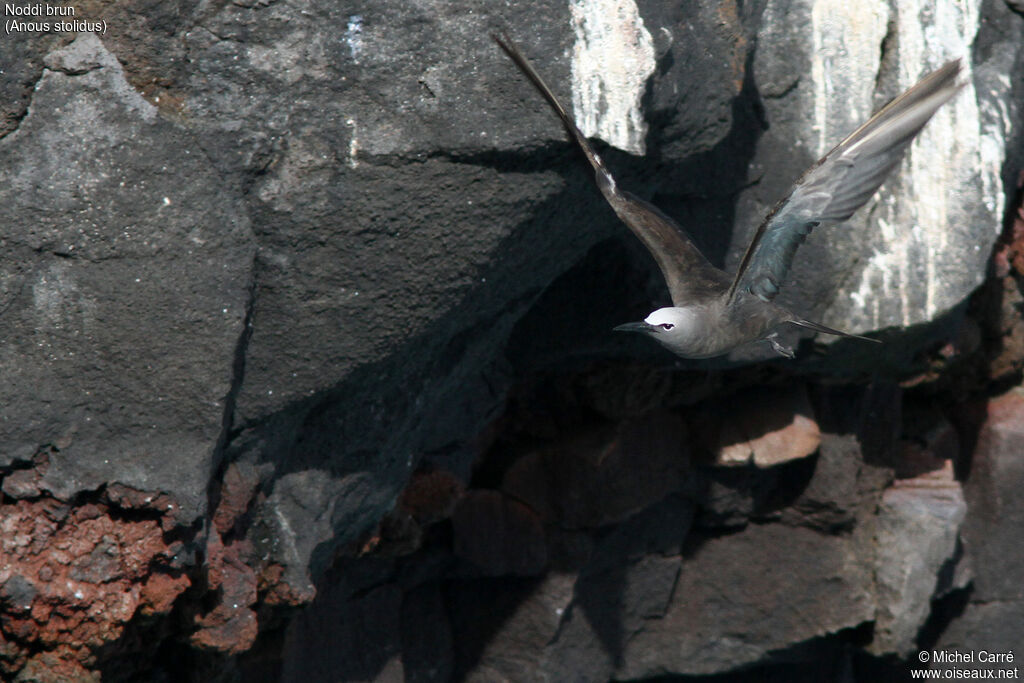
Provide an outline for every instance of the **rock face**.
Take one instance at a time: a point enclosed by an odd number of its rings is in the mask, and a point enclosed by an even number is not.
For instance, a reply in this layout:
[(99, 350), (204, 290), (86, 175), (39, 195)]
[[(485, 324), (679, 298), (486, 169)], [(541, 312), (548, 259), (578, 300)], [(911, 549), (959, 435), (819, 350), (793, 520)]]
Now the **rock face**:
[[(568, 0), (503, 6), (381, 1), (351, 5), (263, 0), (82, 3), (75, 19), (107, 22), (104, 34), (17, 30), (5, 37), (0, 73), (0, 367), (3, 371), (0, 468), (0, 678), (15, 680), (541, 680), (635, 678), (793, 667), (895, 666), (930, 639), (944, 648), (1020, 643), (1020, 633), (992, 625), (1020, 612), (1014, 526), (1024, 504), (1008, 487), (1016, 470), (1011, 437), (1023, 419), (1010, 392), (1024, 366), (1020, 283), (1024, 222), (999, 239), (1023, 163), (1024, 19), (1005, 1), (924, 2)], [(852, 342), (802, 347), (795, 363), (678, 362), (650, 344), (608, 332), (667, 299), (651, 259), (609, 212), (554, 117), (487, 37), (507, 26), (598, 146), (620, 183), (676, 217), (715, 264), (734, 265), (762, 216), (806, 167), (886, 100), (946, 59), (965, 58), (965, 90), (936, 117), (870, 206), (845, 226), (812, 235), (799, 254), (785, 301), (805, 315), (853, 332), (884, 331), (882, 351)]]
[(1024, 589), (1015, 578), (1021, 551), (1019, 542), (1024, 512), (1020, 489), (1012, 485), (1024, 465), (1017, 445), (1024, 430), (1024, 397), (1019, 390), (1000, 397), (989, 404), (985, 421), (981, 427), (972, 465), (972, 476), (966, 490), (968, 508), (963, 531), (964, 543), (973, 561), (973, 588), (963, 612), (940, 637), (938, 646), (950, 650), (986, 649), (995, 652), (1007, 652), (1018, 642), (1024, 629)]
[(94, 34), (86, 34), (47, 55), (29, 107), (16, 129), (0, 141), (0, 177), (5, 248), (2, 284), (4, 314), (1, 321), (4, 373), (3, 462), (29, 461), (39, 450), (54, 445), (41, 487), (64, 499), (115, 481), (138, 489), (169, 493), (184, 525), (205, 513), (207, 487), (232, 387), (233, 365), (248, 303), (255, 245), (243, 200), (226, 184), (193, 135), (159, 115), (157, 108), (132, 87), (115, 55)]
[[(887, 183), (866, 209), (840, 229), (844, 236), (815, 234), (804, 248), (815, 257), (801, 257), (792, 285), (782, 295), (802, 310), (816, 310), (827, 323), (862, 331), (927, 323), (956, 306), (981, 282), (991, 247), (1000, 231), (1004, 196), (1002, 173), (1005, 151), (988, 143), (989, 136), (1006, 139), (1019, 118), (999, 93), (1009, 90), (988, 80), (991, 61), (970, 65), (972, 75), (964, 93), (942, 109), (912, 145), (898, 177)], [(770, 125), (751, 167), (767, 177), (741, 199), (742, 236), (751, 234), (759, 217), (781, 196), (792, 179), (778, 168), (803, 169), (854, 128), (882, 103), (913, 83), (922, 71), (970, 53), (972, 46), (987, 39), (978, 35), (983, 2), (952, 4), (922, 20), (923, 3), (879, 0), (855, 7), (835, 0), (768, 0), (753, 66)], [(1004, 53), (992, 57), (999, 62), (1008, 56)]]
[(716, 463), (722, 465), (740, 465), (751, 463), (764, 467), (809, 456), (818, 450), (821, 440), (820, 429), (811, 416), (812, 412), (805, 391), (802, 386), (794, 391), (757, 392), (706, 407), (707, 419), (704, 425), (705, 442)]
[[(958, 536), (966, 511), (966, 507), (960, 485), (949, 481), (949, 487), (895, 488), (885, 492), (879, 514), (879, 530), (876, 536), (879, 552), (875, 581), (881, 599), (875, 625), (875, 636), (870, 649), (878, 653), (895, 652), (908, 659), (916, 649), (918, 632), (930, 612), (930, 599), (942, 593), (941, 571), (945, 565), (956, 559)], [(915, 554), (909, 555), (902, 551), (911, 544), (916, 548)]]

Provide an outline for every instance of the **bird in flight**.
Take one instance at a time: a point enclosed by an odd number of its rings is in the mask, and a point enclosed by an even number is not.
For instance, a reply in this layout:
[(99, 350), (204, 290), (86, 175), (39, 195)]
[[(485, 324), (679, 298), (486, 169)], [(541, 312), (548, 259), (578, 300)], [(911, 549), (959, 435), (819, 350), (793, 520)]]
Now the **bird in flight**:
[(878, 342), (872, 339), (842, 332), (803, 318), (774, 301), (798, 247), (815, 227), (842, 223), (867, 202), (902, 158), (908, 146), (936, 111), (959, 91), (960, 60), (954, 60), (935, 70), (879, 111), (803, 174), (788, 195), (777, 204), (759, 226), (733, 277), (710, 263), (675, 222), (651, 204), (619, 188), (598, 154), (525, 56), (507, 35), (491, 36), (551, 106), (594, 170), (597, 186), (614, 211), (649, 250), (666, 281), (673, 305), (653, 311), (644, 321), (616, 326), (617, 331), (638, 332), (649, 336), (682, 358), (702, 359), (723, 355), (744, 344), (764, 340), (778, 353), (792, 359), (795, 352), (778, 340), (778, 329), (787, 323), (823, 333)]

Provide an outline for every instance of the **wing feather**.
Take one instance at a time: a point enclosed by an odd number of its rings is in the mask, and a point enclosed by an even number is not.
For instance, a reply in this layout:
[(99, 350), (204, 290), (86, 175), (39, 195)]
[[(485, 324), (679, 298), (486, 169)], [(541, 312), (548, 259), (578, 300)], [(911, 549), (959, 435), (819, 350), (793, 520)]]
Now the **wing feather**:
[(748, 291), (768, 302), (775, 297), (788, 272), (797, 249), (814, 227), (844, 222), (866, 203), (900, 161), (910, 143), (937, 110), (963, 87), (957, 81), (962, 69), (960, 61), (955, 59), (923, 79), (887, 105), (808, 170), (797, 182), (789, 195), (778, 204), (759, 227), (741, 261), (730, 290), (730, 297), (738, 291)]
[(681, 305), (707, 294), (709, 290), (723, 291), (730, 280), (725, 273), (711, 265), (677, 224), (651, 204), (619, 189), (614, 179), (593, 147), (531, 64), (507, 35), (491, 35), (495, 41), (537, 89), (559, 117), (565, 129), (581, 150), (593, 169), (598, 187), (618, 216), (650, 251), (665, 279), (674, 305)]

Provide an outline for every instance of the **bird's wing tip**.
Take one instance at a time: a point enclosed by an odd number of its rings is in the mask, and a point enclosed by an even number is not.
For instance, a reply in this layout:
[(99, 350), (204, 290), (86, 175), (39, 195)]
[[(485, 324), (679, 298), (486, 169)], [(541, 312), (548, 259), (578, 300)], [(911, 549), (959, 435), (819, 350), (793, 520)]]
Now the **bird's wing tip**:
[(935, 74), (940, 74), (943, 80), (948, 79), (952, 81), (953, 85), (959, 89), (968, 84), (966, 69), (965, 65), (967, 61), (965, 56), (960, 56), (949, 60), (936, 70)]

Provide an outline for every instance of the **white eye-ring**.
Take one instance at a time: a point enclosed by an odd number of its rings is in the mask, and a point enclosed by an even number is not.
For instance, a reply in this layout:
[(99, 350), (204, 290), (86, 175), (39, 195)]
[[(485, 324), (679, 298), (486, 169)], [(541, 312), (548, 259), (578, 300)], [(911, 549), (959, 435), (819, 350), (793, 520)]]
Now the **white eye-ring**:
[(668, 323), (663, 323), (658, 326), (665, 330), (671, 330), (674, 326), (674, 324)]

